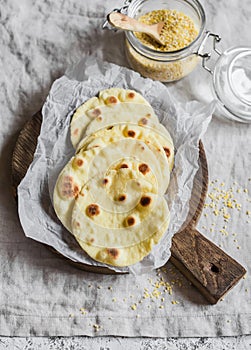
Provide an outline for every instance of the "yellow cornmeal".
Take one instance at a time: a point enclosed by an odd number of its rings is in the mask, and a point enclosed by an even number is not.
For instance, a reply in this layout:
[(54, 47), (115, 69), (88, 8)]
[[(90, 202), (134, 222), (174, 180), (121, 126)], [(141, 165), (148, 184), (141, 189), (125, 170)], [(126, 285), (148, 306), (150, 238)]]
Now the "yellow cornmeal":
[[(164, 9), (160, 10), (155, 10), (145, 14), (138, 18), (139, 21), (148, 24), (155, 24), (163, 21), (165, 24), (162, 30), (161, 39), (165, 42), (165, 46), (160, 44), (144, 33), (134, 33), (134, 34), (142, 44), (157, 52), (168, 53), (175, 53), (175, 51), (188, 47), (196, 38), (198, 36), (199, 32), (198, 28), (191, 18), (181, 12), (175, 10)], [(190, 73), (195, 68), (198, 63), (198, 56), (192, 52), (188, 52), (185, 55), (163, 59), (162, 60), (156, 59), (151, 55), (143, 54), (126, 39), (126, 55), (132, 69), (138, 71), (142, 76), (157, 80), (164, 82), (171, 82), (182, 78)]]
[(175, 51), (183, 48), (189, 45), (198, 36), (198, 32), (192, 19), (181, 12), (174, 10), (163, 9), (161, 10), (155, 10), (148, 13), (138, 18), (139, 21), (148, 24), (155, 24), (161, 22), (165, 23), (160, 36), (163, 41), (166, 45), (162, 45), (158, 43), (153, 39), (144, 33), (134, 33), (137, 38), (145, 45), (149, 47), (158, 51), (162, 51), (166, 52), (171, 51)]

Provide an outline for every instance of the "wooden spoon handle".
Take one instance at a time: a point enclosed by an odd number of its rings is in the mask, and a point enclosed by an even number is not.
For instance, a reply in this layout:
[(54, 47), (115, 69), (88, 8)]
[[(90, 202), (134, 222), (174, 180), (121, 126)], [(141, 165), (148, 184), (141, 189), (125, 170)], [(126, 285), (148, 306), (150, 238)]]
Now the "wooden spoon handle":
[(188, 226), (186, 229), (174, 235), (172, 243), (171, 252), (172, 254), (170, 260), (199, 290), (211, 304), (215, 304), (245, 275), (246, 271), (241, 265), (213, 243), (206, 238), (199, 232)]
[(119, 29), (130, 31), (143, 32), (148, 32), (149, 30), (149, 25), (147, 25), (138, 21), (135, 19), (127, 16), (118, 12), (113, 12), (109, 14), (108, 21), (115, 27)]

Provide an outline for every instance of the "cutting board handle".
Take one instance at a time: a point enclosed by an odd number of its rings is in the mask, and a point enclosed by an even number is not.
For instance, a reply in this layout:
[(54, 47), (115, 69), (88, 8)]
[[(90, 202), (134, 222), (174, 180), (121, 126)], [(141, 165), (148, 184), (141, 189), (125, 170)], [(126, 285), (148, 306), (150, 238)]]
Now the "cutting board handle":
[(205, 237), (198, 231), (190, 226), (189, 226), (182, 231), (177, 233), (173, 238), (171, 251), (172, 253), (170, 260), (199, 290), (211, 304), (215, 304), (245, 275), (246, 271), (238, 262), (228, 255), (212, 242)]

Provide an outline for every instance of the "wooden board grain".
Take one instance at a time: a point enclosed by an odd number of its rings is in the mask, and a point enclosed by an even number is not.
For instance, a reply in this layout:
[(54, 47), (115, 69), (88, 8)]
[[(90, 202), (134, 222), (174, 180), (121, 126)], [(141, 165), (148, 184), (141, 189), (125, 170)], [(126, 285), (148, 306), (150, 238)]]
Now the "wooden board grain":
[(187, 227), (187, 228), (176, 234), (173, 238), (171, 250), (172, 254), (171, 259), (172, 263), (195, 285), (211, 304), (215, 304), (219, 300), (233, 287), (246, 272), (244, 268), (221, 249), (205, 237), (195, 229), (191, 227)]
[[(196, 230), (196, 225), (201, 215), (207, 193), (208, 181), (208, 170), (205, 152), (202, 144), (200, 141), (199, 166), (194, 181), (192, 194), (189, 205), (189, 212), (185, 223), (180, 232), (176, 233), (173, 238), (171, 252), (171, 261), (198, 289), (206, 298), (210, 303), (214, 304), (224, 296), (244, 275), (246, 271), (241, 265)], [(13, 188), (15, 195), (18, 185), (27, 172), (28, 168), (32, 161), (41, 127), (42, 117), (41, 112), (38, 112), (27, 122), (21, 131), (17, 140), (12, 159), (12, 178)], [(105, 267), (98, 267), (80, 263), (75, 263), (68, 259), (71, 264), (86, 271), (98, 273), (113, 274), (117, 273)]]

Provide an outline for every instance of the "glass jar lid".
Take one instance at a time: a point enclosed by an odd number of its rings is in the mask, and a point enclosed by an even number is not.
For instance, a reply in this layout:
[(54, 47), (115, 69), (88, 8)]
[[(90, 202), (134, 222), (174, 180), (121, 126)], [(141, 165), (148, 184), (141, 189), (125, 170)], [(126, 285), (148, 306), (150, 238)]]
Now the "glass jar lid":
[(217, 61), (213, 71), (213, 85), (215, 94), (221, 105), (224, 110), (226, 116), (231, 119), (242, 122), (251, 122), (251, 48), (247, 47), (234, 47), (228, 49), (222, 53)]

